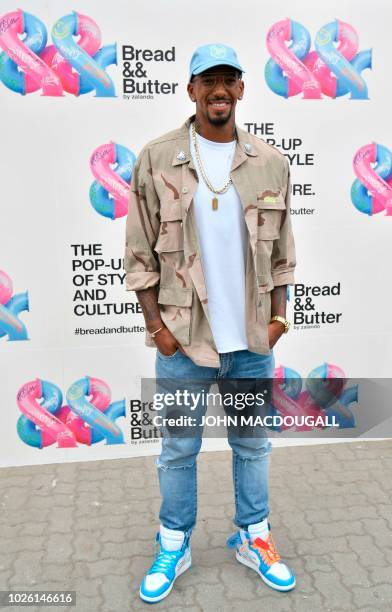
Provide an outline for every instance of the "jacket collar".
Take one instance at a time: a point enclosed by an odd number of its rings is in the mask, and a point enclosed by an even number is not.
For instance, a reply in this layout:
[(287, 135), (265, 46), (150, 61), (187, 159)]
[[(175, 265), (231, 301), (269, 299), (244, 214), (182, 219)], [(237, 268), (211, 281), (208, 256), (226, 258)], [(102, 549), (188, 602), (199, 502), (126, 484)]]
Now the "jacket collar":
[[(189, 132), (190, 123), (195, 120), (195, 115), (191, 115), (184, 123), (179, 130), (178, 136), (175, 141), (175, 147), (172, 165), (176, 166), (188, 163), (190, 168), (194, 169), (193, 159), (190, 151)], [(250, 135), (245, 131), (241, 129), (235, 126), (236, 132), (237, 144), (232, 166), (232, 170), (234, 170), (250, 157), (257, 157), (257, 154), (251, 141)]]

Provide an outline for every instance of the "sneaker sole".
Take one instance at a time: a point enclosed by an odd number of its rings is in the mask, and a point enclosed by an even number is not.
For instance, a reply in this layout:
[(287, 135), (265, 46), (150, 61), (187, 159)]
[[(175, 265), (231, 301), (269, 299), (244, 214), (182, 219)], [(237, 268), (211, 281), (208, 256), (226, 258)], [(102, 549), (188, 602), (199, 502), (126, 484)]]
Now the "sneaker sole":
[(285, 586), (277, 585), (264, 576), (260, 570), (254, 566), (251, 562), (246, 559), (236, 551), (236, 559), (241, 563), (248, 567), (257, 572), (264, 582), (269, 586), (274, 589), (282, 592), (286, 592), (292, 590), (296, 585), (296, 579), (291, 585)]
[(142, 593), (141, 588), (139, 591), (139, 595), (142, 600), (148, 603), (155, 603), (160, 601), (169, 595), (177, 578), (187, 570), (191, 568), (192, 564), (191, 560), (183, 565), (171, 584), (170, 585), (167, 590), (162, 593), (158, 596), (152, 597), (147, 596)]

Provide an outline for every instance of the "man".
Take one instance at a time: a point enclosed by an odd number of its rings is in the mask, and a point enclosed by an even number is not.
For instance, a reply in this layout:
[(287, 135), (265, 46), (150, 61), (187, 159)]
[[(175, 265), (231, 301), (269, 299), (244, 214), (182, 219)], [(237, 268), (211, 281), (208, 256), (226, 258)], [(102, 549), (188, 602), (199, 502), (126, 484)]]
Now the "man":
[[(243, 70), (233, 49), (221, 44), (200, 46), (191, 57), (188, 95), (196, 105), (196, 114), (181, 127), (151, 142), (143, 148), (134, 167), (126, 234), (125, 263), (127, 290), (135, 290), (145, 317), (147, 346), (157, 346), (156, 379), (209, 380), (274, 378), (274, 357), (272, 348), (289, 325), (285, 318), (287, 284), (294, 284), (295, 251), (290, 218), (290, 183), (288, 162), (284, 156), (261, 140), (235, 126), (235, 109), (244, 92)], [(162, 452), (157, 462), (161, 494), (160, 529), (157, 538), (160, 551), (142, 583), (139, 593), (142, 599), (152, 604), (168, 595), (176, 578), (191, 566), (190, 535), (196, 521), (196, 460), (201, 444), (201, 436), (184, 438), (165, 436), (162, 442)], [(229, 427), (228, 440), (233, 452), (233, 472), (236, 512), (234, 521), (240, 531), (227, 543), (236, 548), (236, 559), (255, 570), (268, 585), (277, 590), (288, 591), (295, 587), (295, 578), (287, 566), (281, 562), (270, 532), (268, 498), (268, 464), (271, 445), (266, 436), (242, 437)]]

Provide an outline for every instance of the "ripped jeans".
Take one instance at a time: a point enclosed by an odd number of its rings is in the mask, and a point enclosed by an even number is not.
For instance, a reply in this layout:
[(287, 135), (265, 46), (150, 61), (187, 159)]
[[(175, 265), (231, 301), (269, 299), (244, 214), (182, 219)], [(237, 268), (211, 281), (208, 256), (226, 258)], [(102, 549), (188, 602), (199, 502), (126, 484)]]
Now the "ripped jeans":
[[(196, 524), (197, 506), (197, 476), (196, 459), (201, 447), (202, 439), (201, 435), (190, 437), (162, 437), (162, 453), (156, 462), (162, 500), (159, 516), (161, 522), (166, 528), (184, 531), (190, 533)], [(234, 521), (237, 526), (246, 529), (248, 525), (258, 523), (269, 515), (268, 496), (269, 458), (271, 444), (264, 431), (263, 436), (253, 437), (238, 436), (229, 425), (228, 430), (228, 442), (232, 449), (232, 469), (236, 509)], [(221, 367), (217, 368), (196, 365), (191, 359), (178, 350), (173, 356), (165, 356), (157, 351), (156, 364), (156, 378), (169, 378), (199, 380), (203, 388), (202, 379), (215, 379), (218, 384), (226, 378), (234, 379), (245, 378), (273, 378), (275, 363), (273, 352), (264, 356), (247, 350), (242, 350), (220, 354)], [(205, 407), (199, 411), (198, 418), (205, 413)]]

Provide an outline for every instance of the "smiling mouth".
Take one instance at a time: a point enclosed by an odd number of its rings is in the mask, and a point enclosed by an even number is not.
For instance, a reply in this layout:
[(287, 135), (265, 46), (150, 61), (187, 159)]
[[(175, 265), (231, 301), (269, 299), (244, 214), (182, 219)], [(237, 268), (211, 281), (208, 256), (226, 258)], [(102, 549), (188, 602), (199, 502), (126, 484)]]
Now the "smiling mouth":
[(208, 103), (211, 108), (218, 110), (224, 110), (228, 107), (230, 106), (230, 102), (226, 101), (212, 101)]

